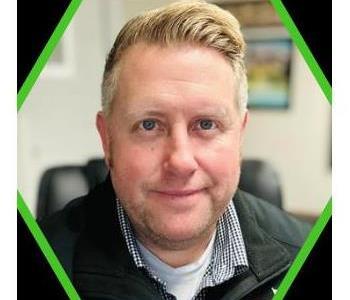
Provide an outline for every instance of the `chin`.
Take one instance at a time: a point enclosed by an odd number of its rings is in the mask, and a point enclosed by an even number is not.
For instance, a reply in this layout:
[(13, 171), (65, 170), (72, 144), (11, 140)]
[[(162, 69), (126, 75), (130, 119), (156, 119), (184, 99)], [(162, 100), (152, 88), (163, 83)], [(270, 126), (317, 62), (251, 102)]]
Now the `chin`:
[(197, 224), (197, 226), (191, 226), (184, 223), (176, 224), (167, 224), (167, 226), (159, 226), (162, 228), (154, 228), (155, 235), (158, 236), (159, 241), (162, 241), (172, 245), (172, 248), (179, 246), (180, 248), (185, 245), (193, 243), (199, 239), (204, 239), (209, 235), (210, 231), (210, 226), (206, 226), (205, 224)]
[(161, 235), (166, 238), (175, 242), (176, 241), (184, 241), (192, 239), (199, 235), (198, 232), (198, 230), (190, 229), (188, 227), (186, 228), (178, 228), (165, 231), (162, 232)]

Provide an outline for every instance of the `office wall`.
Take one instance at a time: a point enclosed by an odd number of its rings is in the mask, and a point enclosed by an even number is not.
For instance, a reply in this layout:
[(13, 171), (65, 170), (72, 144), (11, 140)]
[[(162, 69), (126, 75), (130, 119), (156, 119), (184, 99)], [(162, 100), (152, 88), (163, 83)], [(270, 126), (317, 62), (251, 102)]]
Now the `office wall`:
[(245, 157), (262, 159), (272, 164), (279, 171), (284, 197), (286, 210), (298, 213), (317, 214), (322, 211), (331, 194), (331, 109), (321, 90), (310, 72), (305, 62), (296, 49), (294, 53), (291, 73), (290, 106), (287, 111), (251, 111), (249, 123), (246, 132), (245, 144), (243, 151)]
[[(113, 41), (115, 35), (127, 19), (142, 10), (160, 5), (170, 1), (142, 1), (88, 0), (83, 2), (61, 44), (65, 51), (65, 64), (61, 68), (53, 66), (46, 69), (35, 85), (18, 115), (18, 188), (34, 214), (40, 177), (47, 168), (55, 165), (84, 163), (90, 158), (103, 155), (94, 123), (96, 113), (100, 106), (100, 85), (105, 57)], [(290, 109), (281, 111), (251, 111), (245, 139), (244, 157), (264, 159), (272, 164), (280, 173), (284, 194), (285, 206), (287, 210), (300, 213), (319, 214), (331, 194), (330, 157), (330, 108), (298, 51), (294, 51), (291, 75)]]

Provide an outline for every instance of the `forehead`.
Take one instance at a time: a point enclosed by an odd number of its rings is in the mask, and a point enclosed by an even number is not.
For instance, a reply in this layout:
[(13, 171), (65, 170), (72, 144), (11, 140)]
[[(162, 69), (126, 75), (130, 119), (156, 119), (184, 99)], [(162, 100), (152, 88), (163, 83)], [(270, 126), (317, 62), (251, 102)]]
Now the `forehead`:
[(118, 106), (125, 106), (129, 107), (135, 105), (147, 106), (147, 103), (158, 104), (163, 106), (187, 103), (186, 106), (197, 105), (229, 105), (233, 104), (236, 87), (232, 68), (229, 62), (227, 62), (223, 55), (213, 49), (200, 46), (188, 45), (178, 45), (168, 46), (150, 45), (142, 43), (138, 43), (127, 50), (124, 54), (119, 64), (117, 97)]

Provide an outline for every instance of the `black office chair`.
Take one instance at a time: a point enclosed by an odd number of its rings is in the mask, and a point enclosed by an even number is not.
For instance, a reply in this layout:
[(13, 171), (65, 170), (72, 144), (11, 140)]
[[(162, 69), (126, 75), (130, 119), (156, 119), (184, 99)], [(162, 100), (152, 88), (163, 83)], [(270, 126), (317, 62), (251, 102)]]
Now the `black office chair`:
[(241, 175), (239, 184), (239, 188), (255, 196), (265, 200), (278, 207), (283, 209), (282, 197), (282, 193), (280, 181), (279, 177), (277, 173), (273, 167), (269, 163), (259, 160), (243, 160), (241, 167)]
[(61, 166), (48, 169), (42, 176), (40, 181), (37, 206), (36, 214), (38, 220), (62, 208), (71, 200), (87, 193), (106, 178), (108, 170), (103, 159), (92, 159), (84, 166), (79, 165), (73, 166)]
[[(43, 175), (40, 182), (37, 209), (37, 218), (40, 219), (62, 208), (71, 200), (87, 193), (106, 178), (108, 170), (103, 159), (92, 159), (85, 165), (68, 166), (54, 167), (47, 170)], [(282, 208), (282, 198), (280, 184), (277, 172), (268, 163), (257, 160), (243, 160), (241, 175), (239, 186), (241, 189)]]

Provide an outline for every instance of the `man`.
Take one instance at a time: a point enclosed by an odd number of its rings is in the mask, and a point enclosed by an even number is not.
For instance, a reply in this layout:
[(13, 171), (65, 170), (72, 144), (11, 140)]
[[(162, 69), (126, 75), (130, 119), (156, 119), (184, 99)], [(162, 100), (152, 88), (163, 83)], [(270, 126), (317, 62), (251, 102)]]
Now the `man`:
[(96, 123), (101, 139), (109, 172), (108, 179), (89, 194), (70, 203), (65, 209), (42, 223), (42, 227), (66, 270), (83, 299), (271, 299), (307, 234), (308, 227), (283, 213), (278, 209), (237, 189), (240, 173), (241, 146), (247, 119), (247, 82), (243, 60), (245, 46), (237, 20), (233, 16), (213, 5), (202, 2), (181, 2), (145, 13), (130, 20), (120, 32), (106, 62), (102, 88), (102, 111), (98, 113)]

